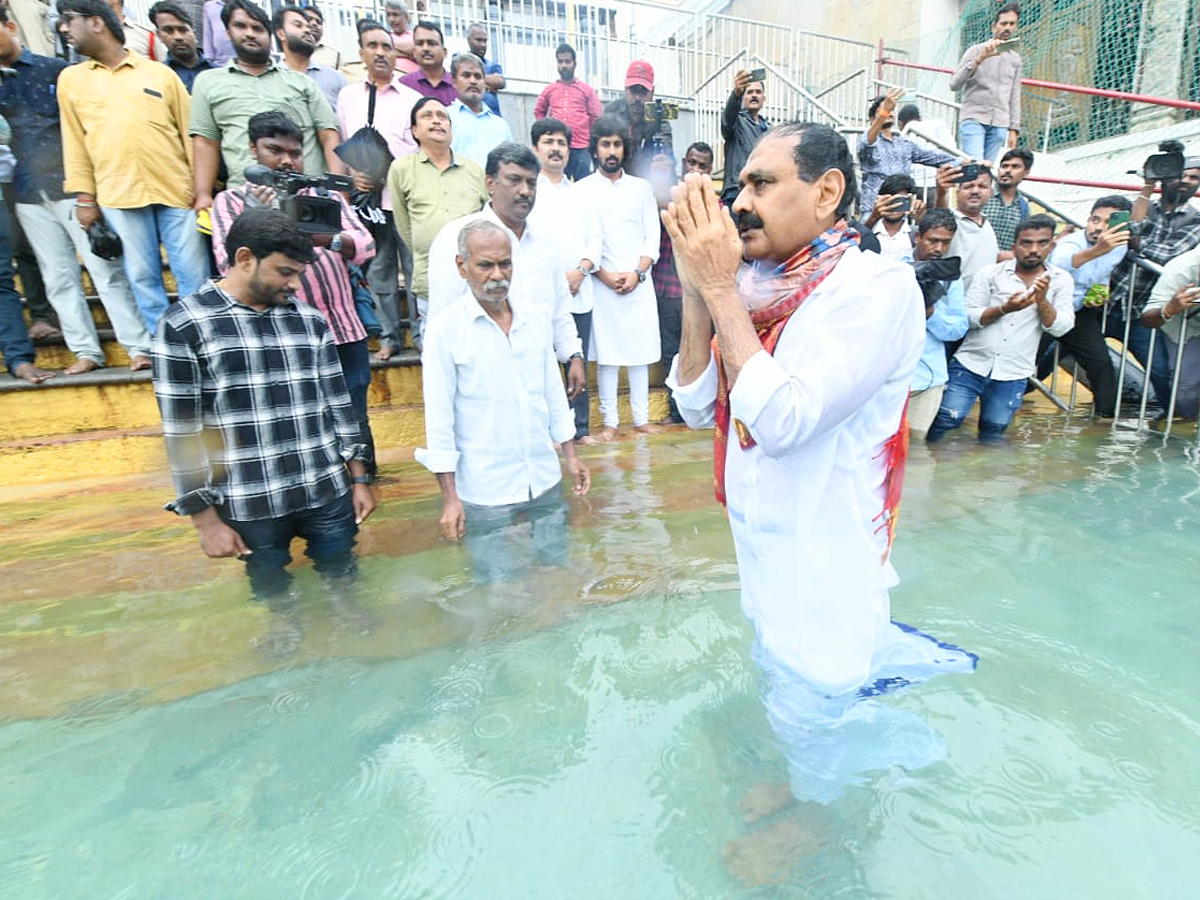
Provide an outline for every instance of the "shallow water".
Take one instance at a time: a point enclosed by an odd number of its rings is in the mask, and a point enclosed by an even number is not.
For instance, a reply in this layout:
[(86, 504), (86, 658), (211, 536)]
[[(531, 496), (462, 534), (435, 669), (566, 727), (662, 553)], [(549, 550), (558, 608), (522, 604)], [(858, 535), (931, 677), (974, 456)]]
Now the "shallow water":
[(890, 700), (930, 722), (948, 746), (945, 760), (918, 771), (884, 770), (821, 810), (801, 810), (810, 839), (781, 884), (750, 888), (731, 876), (720, 855), (726, 843), (772, 823), (744, 824), (738, 804), (751, 786), (786, 779), (784, 758), (764, 717), (725, 519), (711, 501), (708, 437), (681, 432), (589, 451), (594, 492), (572, 505), (572, 565), (485, 590), (473, 586), (465, 551), (436, 540), (437, 491), (417, 466), (400, 466), (362, 540), (365, 597), (358, 608), (334, 608), (319, 596), (310, 570), (301, 571), (303, 644), (290, 658), (269, 653), (270, 614), (250, 603), (237, 563), (203, 560), (188, 527), (158, 510), (169, 491), (162, 477), (8, 500), (0, 513), (0, 865), (0, 897), (67, 898), (834, 898), (1176, 898), (1192, 896), (1200, 870), (1199, 467), (1175, 444), (1029, 417), (1008, 446), (983, 448), (957, 436), (931, 455), (918, 447), (911, 462), (895, 559), (903, 584), (892, 593), (894, 616), (980, 655), (975, 675), (943, 677)]

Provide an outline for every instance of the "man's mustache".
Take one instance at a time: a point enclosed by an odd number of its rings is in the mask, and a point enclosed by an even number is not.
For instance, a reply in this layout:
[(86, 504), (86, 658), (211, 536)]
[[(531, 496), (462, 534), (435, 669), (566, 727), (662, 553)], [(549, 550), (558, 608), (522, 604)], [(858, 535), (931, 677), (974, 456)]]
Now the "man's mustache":
[(753, 213), (746, 212), (739, 215), (737, 223), (739, 231), (751, 229), (760, 229), (764, 228), (764, 222), (760, 217)]

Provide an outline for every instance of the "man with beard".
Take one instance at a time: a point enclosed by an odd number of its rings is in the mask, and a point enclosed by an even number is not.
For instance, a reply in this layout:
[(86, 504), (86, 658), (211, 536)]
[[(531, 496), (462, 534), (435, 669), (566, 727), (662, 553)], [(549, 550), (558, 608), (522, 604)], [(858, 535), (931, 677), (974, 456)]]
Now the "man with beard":
[[(1109, 280), (1112, 272), (1126, 255), (1131, 232), (1125, 223), (1109, 227), (1110, 216), (1117, 211), (1128, 212), (1131, 205), (1128, 199), (1115, 195), (1099, 198), (1093, 205), (1085, 230), (1063, 235), (1057, 241), (1049, 262), (1072, 275), (1075, 324), (1058, 342), (1084, 367), (1093, 396), (1096, 415), (1110, 418), (1115, 414), (1116, 378), (1103, 330), (1104, 308), (1110, 295)], [(1053, 340), (1044, 335), (1039, 352), (1038, 379), (1045, 379), (1053, 368)]]
[(413, 40), (414, 58), (418, 65), (417, 69), (402, 77), (401, 82), (424, 96), (436, 99), (448, 110), (459, 94), (444, 67), (446, 52), (442, 30), (434, 23), (422, 21), (413, 29)]
[(932, 443), (960, 425), (978, 399), (980, 440), (999, 439), (1022, 404), (1027, 378), (1035, 373), (1037, 352), (1043, 333), (1060, 338), (1074, 326), (1073, 283), (1068, 272), (1045, 263), (1053, 245), (1055, 223), (1048, 215), (1035, 215), (1020, 222), (1013, 248), (1014, 258), (982, 269), (965, 292), (970, 329), (949, 365), (949, 378), (938, 413), (926, 437)]
[[(748, 820), (778, 812), (795, 798), (827, 804), (868, 771), (898, 764), (915, 768), (938, 757), (937, 740), (917, 718), (882, 702), (878, 694), (944, 671), (971, 671), (974, 657), (890, 621), (888, 591), (898, 580), (888, 557), (902, 479), (906, 435), (903, 411), (924, 335), (922, 299), (910, 267), (861, 251), (847, 221), (857, 201), (853, 158), (844, 138), (826, 125), (795, 123), (776, 127), (760, 140), (743, 169), (732, 218), (722, 209), (708, 177), (688, 174), (664, 214), (683, 285), (683, 339), (667, 382), (688, 425), (715, 428), (714, 465), (717, 497), (726, 507), (737, 556), (743, 610), (754, 625), (768, 718), (785, 747), (791, 783), (782, 790), (756, 792), (743, 807)], [(725, 860), (739, 877), (757, 883), (784, 878), (806, 833), (797, 817), (789, 817), (729, 845)]]
[(763, 82), (751, 81), (751, 71), (741, 70), (734, 76), (734, 85), (722, 114), (720, 131), (725, 142), (724, 153), (725, 179), (721, 196), (722, 202), (729, 207), (741, 189), (737, 179), (741, 170), (757, 142), (770, 127), (768, 120), (760, 114), (766, 102)]
[(313, 59), (317, 44), (310, 21), (301, 8), (292, 6), (283, 6), (276, 11), (272, 20), (272, 30), (281, 50), (284, 64), (289, 70), (306, 75), (314, 80), (335, 112), (339, 92), (347, 83), (345, 77), (334, 69), (316, 63)]
[(534, 550), (543, 564), (566, 564), (566, 506), (562, 497), (562, 472), (554, 447), (560, 444), (576, 496), (588, 493), (590, 474), (575, 454), (573, 419), (564, 396), (547, 323), (516, 291), (510, 301), (510, 282), (514, 268), (511, 239), (499, 225), (479, 219), (458, 231), (456, 264), (468, 289), (429, 324), (422, 364), (427, 446), (416, 451), (416, 459), (436, 475), (442, 495), (441, 533), (449, 542), (465, 538), (481, 580), (494, 580), (510, 567), (504, 531), (517, 515), (530, 518)]
[(194, 149), (195, 210), (210, 209), (220, 158), (224, 159), (228, 174), (227, 186), (235, 187), (244, 183), (244, 169), (253, 162), (249, 152), (248, 121), (253, 115), (266, 109), (278, 109), (301, 128), (304, 138), (304, 167), (309, 173), (340, 172), (344, 169), (334, 150), (341, 143), (333, 110), (316, 83), (304, 75), (273, 63), (270, 54), (270, 23), (264, 11), (250, 0), (228, 0), (222, 11), (222, 21), (235, 48), (236, 58), (225, 67), (202, 74), (195, 81), (190, 128)]
[(594, 88), (575, 77), (576, 53), (571, 45), (563, 43), (556, 50), (556, 65), (560, 80), (546, 86), (537, 99), (534, 110), (535, 119), (552, 118), (563, 122), (570, 130), (570, 157), (566, 171), (568, 178), (577, 182), (591, 173), (592, 165), (589, 151), (590, 131), (592, 125), (604, 112)]
[(991, 173), (983, 167), (975, 181), (960, 183), (963, 167), (947, 164), (939, 168), (935, 206), (942, 208), (948, 207), (948, 191), (957, 186), (954, 214), (959, 226), (947, 255), (960, 257), (964, 290), (968, 292), (975, 275), (983, 268), (998, 262), (999, 247), (995, 232), (983, 211), (992, 191)]
[(484, 166), (491, 150), (500, 144), (513, 139), (509, 124), (484, 102), (486, 91), (484, 68), (480, 59), (474, 53), (459, 53), (452, 58), (451, 74), (458, 96), (449, 108), (453, 133), (452, 147), (456, 152)]
[(539, 170), (538, 160), (529, 148), (514, 142), (506, 142), (493, 149), (486, 159), (485, 182), (490, 201), (481, 211), (451, 221), (440, 230), (429, 250), (429, 314), (431, 318), (450, 306), (461, 296), (466, 287), (456, 260), (459, 232), (472, 221), (486, 220), (499, 227), (510, 237), (516, 270), (514, 285), (519, 304), (528, 304), (528, 313), (539, 322), (551, 326), (554, 349), (560, 361), (568, 366), (568, 398), (574, 400), (583, 390), (587, 383), (581, 343), (570, 309), (570, 293), (563, 260), (554, 236), (557, 225), (538, 228), (528, 221), (536, 198)]
[(1028, 201), (1019, 194), (1019, 185), (1031, 171), (1034, 159), (1033, 153), (1025, 148), (1015, 148), (1005, 152), (1000, 161), (996, 182), (998, 188), (984, 206), (983, 213), (995, 231), (1000, 251), (999, 262), (1011, 257), (1011, 248), (1015, 235), (1016, 225), (1031, 214)]
[[(907, 415), (911, 437), (918, 439), (924, 438), (940, 407), (945, 385), (948, 379), (946, 343), (960, 341), (968, 331), (969, 324), (964, 304), (964, 294), (961, 278), (919, 278), (925, 298), (926, 331), (924, 348), (910, 387)], [(916, 237), (912, 252), (914, 266), (919, 267), (921, 263), (944, 259), (957, 229), (957, 221), (948, 209), (934, 209), (925, 214), (915, 226)]]
[(1128, 244), (1132, 251), (1114, 270), (1111, 279), (1111, 296), (1106, 326), (1108, 336), (1124, 340), (1126, 310), (1131, 310), (1132, 319), (1129, 325), (1128, 349), (1143, 366), (1150, 368), (1150, 380), (1159, 404), (1165, 406), (1171, 384), (1171, 363), (1161, 340), (1155, 343), (1153, 363), (1149, 363), (1150, 330), (1139, 319), (1158, 278), (1134, 263), (1137, 256), (1162, 266), (1200, 244), (1200, 213), (1189, 204), (1200, 183), (1200, 156), (1186, 157), (1181, 179), (1164, 180), (1159, 201), (1152, 201), (1156, 182), (1148, 178), (1132, 208), (1131, 219), (1134, 236)]
[(315, 46), (315, 50), (311, 57), (314, 62), (333, 70), (340, 70), (342, 63), (341, 52), (323, 43), (323, 36), (324, 30), (323, 15), (316, 5), (311, 3), (301, 9), (309, 24)]
[(604, 111), (605, 115), (618, 117), (624, 123), (629, 144), (624, 166), (629, 173), (645, 179), (649, 178), (652, 164), (656, 156), (665, 156), (674, 168), (675, 161), (672, 146), (672, 130), (669, 121), (653, 114), (655, 77), (652, 65), (644, 60), (634, 60), (627, 68), (624, 96), (608, 104)]
[(215, 67), (198, 50), (196, 34), (191, 20), (182, 8), (170, 0), (159, 0), (149, 10), (148, 17), (155, 27), (159, 39), (167, 46), (169, 53), (166, 63), (179, 77), (190, 94), (196, 77), (202, 72)]
[(604, 427), (597, 439), (603, 442), (615, 439), (619, 422), (617, 395), (619, 367), (626, 367), (629, 386), (629, 399), (634, 430), (643, 433), (657, 433), (662, 427), (649, 422), (649, 365), (660, 360), (661, 350), (657, 304), (653, 281), (648, 275), (660, 251), (660, 231), (657, 207), (650, 181), (626, 173), (625, 166), (631, 146), (623, 120), (607, 114), (593, 124), (590, 143), (596, 171), (579, 183), (584, 204), (597, 212), (602, 240), (600, 263), (595, 272), (593, 322), (589, 355), (596, 360), (600, 412)]
[(320, 311), (294, 300), (303, 272), (313, 257), (312, 243), (282, 211), (255, 208), (242, 214), (231, 226), (224, 242), (230, 265), (224, 278), (173, 304), (165, 316), (154, 345), (154, 383), (177, 497), (166, 508), (191, 518), (206, 556), (243, 559), (255, 598), (277, 609), (286, 603), (291, 576), (286, 572), (291, 539), (303, 536), (316, 570), (334, 587), (343, 588), (358, 571), (353, 549), (358, 526), (376, 508), (365, 467), (365, 453), (332, 337)]
[(924, 205), (916, 195), (916, 183), (910, 175), (896, 174), (887, 177), (880, 186), (870, 214), (864, 222), (864, 226), (871, 229), (880, 246), (879, 252), (886, 257), (903, 262), (912, 262), (914, 245), (915, 223), (925, 212)]

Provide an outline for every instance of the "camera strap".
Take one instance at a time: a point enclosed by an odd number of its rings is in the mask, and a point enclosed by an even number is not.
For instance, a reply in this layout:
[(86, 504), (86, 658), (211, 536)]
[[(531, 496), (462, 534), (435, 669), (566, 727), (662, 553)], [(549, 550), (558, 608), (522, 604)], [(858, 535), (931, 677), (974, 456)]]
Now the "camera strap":
[(377, 90), (377, 86), (372, 82), (368, 80), (368, 89), (369, 93), (367, 119), (367, 126), (373, 129), (373, 122), (375, 113)]

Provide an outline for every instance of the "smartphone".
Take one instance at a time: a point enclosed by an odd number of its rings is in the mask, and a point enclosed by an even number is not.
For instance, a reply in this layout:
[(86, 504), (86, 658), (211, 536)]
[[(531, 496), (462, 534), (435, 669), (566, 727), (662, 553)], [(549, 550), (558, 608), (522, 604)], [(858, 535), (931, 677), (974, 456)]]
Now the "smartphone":
[(997, 46), (997, 52), (1002, 53), (1010, 50), (1014, 51), (1019, 49), (1021, 44), (1021, 39), (1019, 36), (1015, 36), (1007, 40), (999, 42)]
[(891, 212), (898, 212), (907, 213), (911, 211), (913, 197), (905, 195), (893, 198), (891, 202)]
[(963, 184), (975, 181), (979, 178), (981, 171), (981, 165), (977, 163), (970, 163), (962, 165), (962, 172), (956, 183)]
[(766, 76), (766, 68), (755, 68), (750, 73), (750, 82), (752, 83), (756, 82), (761, 83), (765, 82)]
[(1112, 229), (1122, 226), (1128, 227), (1131, 215), (1129, 211), (1117, 210), (1112, 213), (1108, 219), (1107, 228)]

